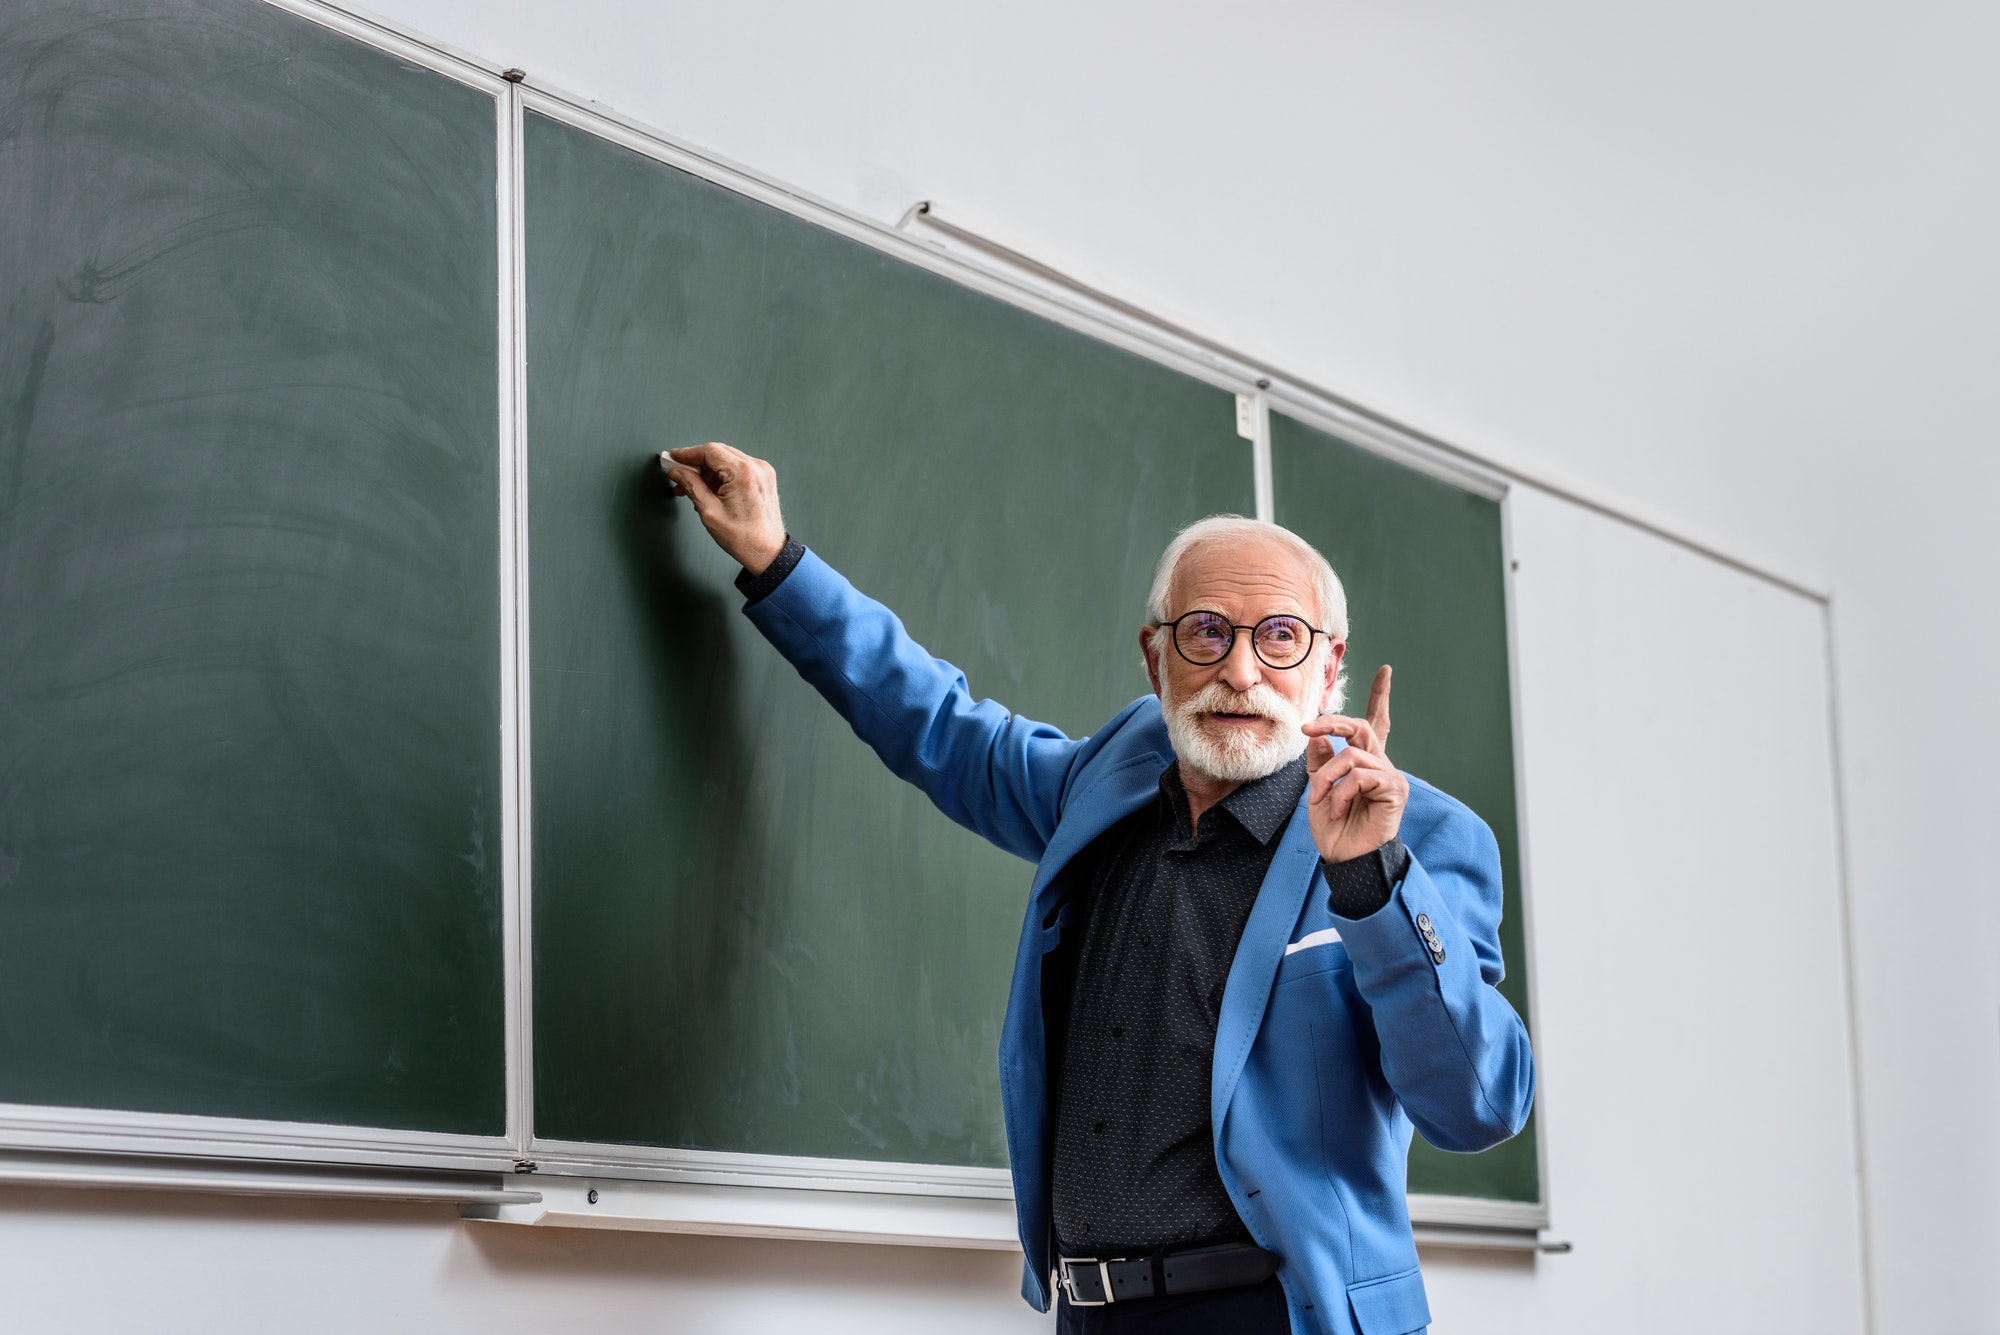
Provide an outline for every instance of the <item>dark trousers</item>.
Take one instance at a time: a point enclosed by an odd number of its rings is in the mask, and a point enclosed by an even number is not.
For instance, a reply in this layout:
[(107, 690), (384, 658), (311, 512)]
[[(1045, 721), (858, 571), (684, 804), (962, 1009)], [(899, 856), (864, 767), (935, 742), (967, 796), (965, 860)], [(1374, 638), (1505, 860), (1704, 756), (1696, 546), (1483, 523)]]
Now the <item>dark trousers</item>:
[(1135, 1300), (1098, 1307), (1072, 1307), (1066, 1294), (1059, 1297), (1057, 1335), (1290, 1335), (1291, 1328), (1283, 1289), (1275, 1275), (1255, 1285)]

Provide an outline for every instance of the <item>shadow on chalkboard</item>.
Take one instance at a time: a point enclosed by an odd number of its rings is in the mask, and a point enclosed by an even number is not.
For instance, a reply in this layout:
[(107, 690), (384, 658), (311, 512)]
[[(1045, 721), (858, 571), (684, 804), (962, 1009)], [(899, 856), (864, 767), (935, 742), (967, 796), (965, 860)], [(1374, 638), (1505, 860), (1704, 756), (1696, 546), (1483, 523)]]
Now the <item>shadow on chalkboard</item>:
[[(717, 1011), (740, 986), (759, 924), (768, 917), (763, 811), (753, 797), (753, 745), (745, 731), (741, 668), (731, 634), (740, 600), (732, 590), (720, 589), (688, 561), (686, 543), (709, 543), (688, 503), (674, 499), (668, 480), (650, 457), (615, 490), (613, 528), (646, 660), (660, 731), (657, 743), (671, 768), (669, 787), (676, 797), (656, 816), (671, 840), (667, 850), (673, 870), (662, 890), (673, 899), (672, 940), (660, 942), (674, 1025), (666, 1040), (671, 1050), (651, 1054), (656, 1069), (664, 1064), (680, 1089), (730, 1088), (741, 1078), (735, 1045), (724, 1041)], [(635, 1087), (638, 1106), (622, 1110), (643, 1120), (661, 1119), (657, 1133), (682, 1145), (703, 1138), (698, 1128), (682, 1125), (684, 1110), (659, 1106)]]

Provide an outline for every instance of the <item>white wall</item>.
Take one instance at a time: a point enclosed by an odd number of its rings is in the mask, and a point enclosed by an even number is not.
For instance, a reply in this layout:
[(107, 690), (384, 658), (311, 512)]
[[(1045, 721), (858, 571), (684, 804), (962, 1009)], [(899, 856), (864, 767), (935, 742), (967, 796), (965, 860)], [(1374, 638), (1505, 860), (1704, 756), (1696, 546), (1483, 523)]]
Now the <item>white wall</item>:
[[(1999, 907), (1982, 837), (2000, 789), (1981, 752), (1996, 734), (1994, 598), (2000, 343), (1999, 9), (1968, 3), (1419, 4), (905, 3), (373, 0), (394, 19), (886, 220), (921, 196), (1003, 227), (1020, 243), (1173, 315), (1454, 439), (1606, 492), (1833, 588), (1850, 823), (1879, 1331), (2000, 1331), (2000, 1146)], [(704, 1259), (776, 1276), (796, 1253), (774, 1245), (621, 1240), (527, 1268), (535, 1282), (495, 1281), (529, 1307), (599, 1291), (588, 1276), (663, 1268), (703, 1284)], [(330, 1286), (336, 1266), (383, 1264), (403, 1230), (340, 1216), (327, 1249), (309, 1224), (223, 1230), (233, 1246)], [(1012, 1292), (992, 1259), (916, 1262), (873, 1253), (820, 1270), (894, 1308), (915, 1288), (946, 1306)], [(1577, 1254), (1528, 1266), (1436, 1259), (1431, 1271), (1453, 1329), (1501, 1328), (1506, 1289), (1555, 1296)], [(1739, 737), (1692, 712), (1659, 723), (1702, 763), (1715, 829), (1731, 836), (1767, 809), (1766, 771), (1741, 761)], [(0, 1238), (62, 1225), (85, 1254), (129, 1260), (162, 1246), (170, 1231), (143, 1209), (31, 1205), (0, 1212)], [(1630, 1223), (1621, 1262), (1671, 1291), (1704, 1290), (1673, 1237), (1700, 1238), (1737, 1203), (1727, 1190)], [(1591, 1066), (1562, 1052), (1554, 999), (1546, 996), (1552, 1169), (1590, 1139)], [(1709, 685), (1736, 667), (1701, 622), (1666, 616), (1649, 628), (1661, 662)], [(471, 1305), (489, 1301), (449, 1258), (488, 1254), (437, 1223), (407, 1263)], [(1689, 907), (1669, 890), (1616, 922), (1619, 941), (1686, 932)], [(1819, 1203), (1802, 1201), (1759, 1242), (1791, 1259), (1821, 1251)], [(1618, 1225), (1583, 1211), (1588, 1191), (1556, 1181), (1558, 1224)], [(1709, 911), (1716, 944), (1741, 952), (1764, 925)], [(1651, 1288), (1625, 1308), (1542, 1329), (1624, 1328)], [(1549, 876), (1566, 855), (1536, 815), (1532, 856)], [(1575, 943), (1543, 933), (1541, 966), (1553, 987)], [(1567, 754), (1529, 724), (1530, 765)], [(1628, 981), (1650, 985), (1658, 966), (1634, 952)], [(1750, 1328), (1718, 1309), (1700, 1329)], [(1797, 1001), (1783, 980), (1762, 1001)]]
[(976, 1335), (1045, 1331), (1053, 1325), (1016, 1299), (1019, 1258), (995, 1252), (736, 1240), (463, 1223), (449, 1207), (277, 1202), (58, 1190), (0, 1189), (0, 1329), (25, 1335), (397, 1335), (418, 1332), (543, 1335), (547, 1332), (830, 1335), (937, 1332)]

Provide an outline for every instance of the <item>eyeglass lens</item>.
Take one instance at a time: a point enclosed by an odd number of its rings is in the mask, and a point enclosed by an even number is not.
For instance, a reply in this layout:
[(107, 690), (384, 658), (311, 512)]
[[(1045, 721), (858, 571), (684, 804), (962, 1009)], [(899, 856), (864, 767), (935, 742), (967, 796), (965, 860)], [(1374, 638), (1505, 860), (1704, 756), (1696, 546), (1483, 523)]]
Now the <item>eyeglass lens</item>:
[[(1312, 632), (1305, 622), (1296, 617), (1279, 615), (1266, 618), (1252, 628), (1252, 646), (1258, 657), (1269, 666), (1282, 668), (1294, 666), (1305, 658), (1310, 649)], [(1217, 662), (1226, 657), (1233, 646), (1236, 629), (1223, 617), (1215, 613), (1197, 612), (1182, 618), (1175, 627), (1176, 644), (1182, 655), (1192, 662), (1203, 665)]]

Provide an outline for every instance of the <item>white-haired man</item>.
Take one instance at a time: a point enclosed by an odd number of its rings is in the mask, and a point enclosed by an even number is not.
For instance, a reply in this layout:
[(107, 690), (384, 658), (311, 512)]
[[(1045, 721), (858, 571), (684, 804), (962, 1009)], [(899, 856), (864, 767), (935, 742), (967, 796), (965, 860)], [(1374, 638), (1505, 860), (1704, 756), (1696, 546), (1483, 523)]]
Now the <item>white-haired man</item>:
[(1277, 526), (1231, 516), (1204, 520), (1179, 534), (1161, 557), (1139, 638), (1153, 690), (1082, 741), (970, 697), (963, 675), (917, 647), (891, 612), (861, 594), (785, 532), (770, 465), (717, 443), (665, 453), (660, 461), (716, 541), (740, 563), (748, 616), (896, 773), (921, 787), (948, 816), (1037, 864), (1003, 1028), (999, 1065), (1028, 1301), (1042, 1311), (1057, 1297), (1061, 1332), (1409, 1334), (1430, 1321), (1403, 1194), (1412, 1125), (1445, 1150), (1478, 1151), (1519, 1131), (1533, 1099), (1533, 1060), (1522, 1023), (1498, 992), (1501, 879), (1493, 836), (1471, 811), (1387, 761), (1389, 669), (1377, 674), (1366, 719), (1338, 716), (1347, 627), (1344, 593), (1330, 565), (1305, 541)]

